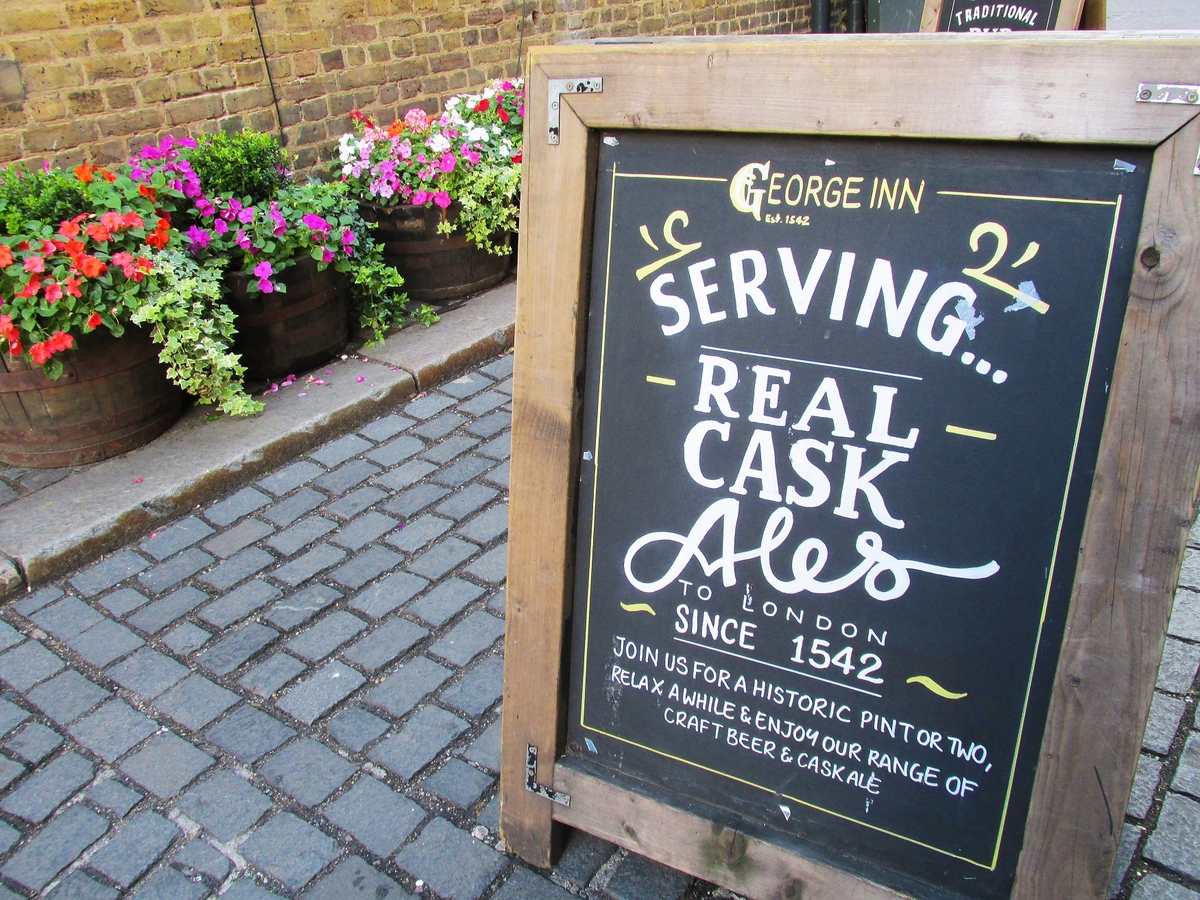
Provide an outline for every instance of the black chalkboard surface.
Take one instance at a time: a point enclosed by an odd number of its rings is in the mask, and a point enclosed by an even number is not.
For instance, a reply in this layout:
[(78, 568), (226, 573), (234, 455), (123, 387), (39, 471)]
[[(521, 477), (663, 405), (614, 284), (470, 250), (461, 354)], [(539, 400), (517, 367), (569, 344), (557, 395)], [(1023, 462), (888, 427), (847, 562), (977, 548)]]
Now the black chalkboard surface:
[(603, 138), (598, 166), (573, 623), (570, 753), (695, 802), (752, 833), (764, 830), (917, 896), (1007, 897), (1016, 867), (1129, 284), (1151, 154), (1142, 150), (922, 141), (613, 132)]
[(941, 12), (938, 30), (949, 32), (980, 32), (1043, 31), (1054, 30), (1061, 0), (1020, 0), (997, 2), (989, 0), (946, 0)]

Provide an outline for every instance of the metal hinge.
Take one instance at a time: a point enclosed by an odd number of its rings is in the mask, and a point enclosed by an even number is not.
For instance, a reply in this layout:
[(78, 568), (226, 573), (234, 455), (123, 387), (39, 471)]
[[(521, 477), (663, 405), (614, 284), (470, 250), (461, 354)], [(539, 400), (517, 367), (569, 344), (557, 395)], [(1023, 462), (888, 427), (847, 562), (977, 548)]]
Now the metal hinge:
[(1175, 84), (1141, 83), (1138, 89), (1137, 102), (1167, 104), (1200, 105), (1200, 85), (1190, 84)]
[(571, 803), (571, 795), (556, 791), (549, 787), (536, 783), (536, 773), (538, 754), (537, 745), (527, 744), (526, 775), (525, 787), (527, 791), (545, 797), (558, 804), (569, 807)]
[(603, 77), (592, 77), (579, 79), (549, 79), (548, 94), (549, 105), (548, 122), (548, 143), (552, 145), (560, 144), (560, 96), (565, 93), (598, 93), (603, 91)]

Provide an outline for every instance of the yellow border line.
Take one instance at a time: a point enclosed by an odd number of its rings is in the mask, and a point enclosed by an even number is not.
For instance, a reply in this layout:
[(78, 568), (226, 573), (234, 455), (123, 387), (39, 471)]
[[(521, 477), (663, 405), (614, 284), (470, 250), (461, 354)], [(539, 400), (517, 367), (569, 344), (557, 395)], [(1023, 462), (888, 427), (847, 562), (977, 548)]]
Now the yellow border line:
[(644, 378), (648, 383), (666, 386), (676, 386), (677, 383), (675, 379), (667, 378), (658, 376), (648, 375)]
[(642, 178), (647, 179), (670, 180), (692, 181), (728, 183), (729, 179), (725, 178), (697, 176), (665, 175), (642, 173), (622, 173), (614, 177), (627, 178)]
[(990, 432), (971, 429), (954, 425), (946, 424), (945, 431), (951, 434), (991, 441), (997, 440), (997, 434)]
[(999, 194), (953, 191), (936, 191), (937, 195), (991, 199), (1063, 203), (1085, 205), (1119, 206), (1119, 201), (1112, 201), (1090, 200), (1067, 198)]

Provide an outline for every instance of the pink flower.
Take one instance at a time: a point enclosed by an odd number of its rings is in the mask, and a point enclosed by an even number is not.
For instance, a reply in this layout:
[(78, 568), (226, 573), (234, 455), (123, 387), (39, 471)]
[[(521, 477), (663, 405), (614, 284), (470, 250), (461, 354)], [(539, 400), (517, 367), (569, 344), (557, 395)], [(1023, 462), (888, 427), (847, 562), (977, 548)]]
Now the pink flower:
[(441, 208), (446, 209), (451, 205), (452, 200), (447, 191), (437, 191), (432, 197), (434, 204)]
[(259, 290), (265, 293), (270, 293), (274, 291), (274, 286), (270, 279), (273, 274), (273, 267), (270, 262), (265, 260), (258, 263), (253, 270), (253, 274), (259, 278), (258, 284)]
[(305, 214), (302, 219), (303, 223), (307, 227), (321, 238), (329, 232), (330, 228), (330, 223), (320, 216), (313, 214)]
[(336, 257), (335, 253), (327, 247), (322, 249), (322, 263), (328, 264), (334, 261)]
[(353, 255), (353, 246), (356, 241), (356, 237), (353, 231), (348, 228), (344, 228), (342, 233), (341, 240), (343, 246), (343, 250), (348, 257)]
[(213, 222), (213, 230), (216, 234), (221, 235), (225, 234), (229, 231), (229, 227), (224, 219), (218, 218)]
[(45, 271), (44, 258), (36, 256), (32, 256), (25, 259), (23, 266), (26, 272), (41, 274)]
[(456, 159), (452, 152), (445, 152), (438, 162), (438, 168), (443, 172), (449, 173), (454, 170), (456, 163)]
[(235, 236), (235, 243), (243, 249), (248, 250), (252, 248), (252, 243), (244, 230), (239, 229)]
[(248, 224), (253, 222), (255, 218), (255, 207), (244, 207), (238, 212), (237, 217), (238, 221), (244, 224)]
[(205, 230), (193, 224), (184, 235), (191, 241), (191, 248), (194, 253), (198, 249), (205, 249), (209, 246), (211, 239), (210, 234)]
[(411, 202), (413, 205), (422, 206), (426, 204), (430, 199), (430, 194), (423, 190), (415, 190), (411, 197)]

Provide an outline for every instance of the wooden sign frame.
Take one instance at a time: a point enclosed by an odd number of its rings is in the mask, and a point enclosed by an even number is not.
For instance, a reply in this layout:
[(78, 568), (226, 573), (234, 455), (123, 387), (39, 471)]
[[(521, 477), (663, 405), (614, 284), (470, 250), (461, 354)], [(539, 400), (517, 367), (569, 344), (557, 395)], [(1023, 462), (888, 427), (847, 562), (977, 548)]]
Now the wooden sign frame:
[[(602, 128), (1136, 145), (1155, 151), (1131, 287), (1073, 591), (1012, 899), (1033, 900), (1100, 898), (1106, 889), (1154, 686), (1200, 471), (1200, 105), (1137, 102), (1141, 83), (1200, 84), (1200, 38), (1150, 33), (1133, 39), (1104, 33), (1051, 34), (862, 36), (533, 48), (529, 68), (517, 312), (501, 790), (501, 832), (510, 849), (538, 867), (553, 863), (559, 824), (578, 828), (753, 898), (891, 898), (901, 894), (771, 843), (715, 824), (679, 805), (660, 801), (615, 778), (597, 778), (559, 760), (564, 744), (574, 543), (596, 156)], [(548, 142), (551, 85), (602, 77), (602, 92), (560, 94), (558, 144)], [(552, 791), (571, 795), (569, 807), (550, 800)], [(529, 747), (538, 748), (528, 777)], [(962, 75), (987, 70), (987, 80)]]
[[(1060, 31), (1079, 29), (1087, 0), (1061, 0), (1058, 13), (1052, 30)], [(947, 0), (925, 0), (920, 27), (920, 32), (937, 32), (941, 14)]]

